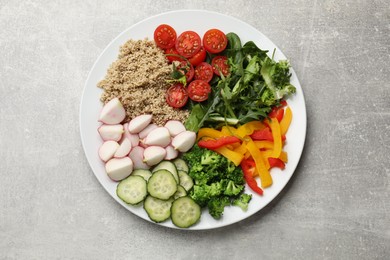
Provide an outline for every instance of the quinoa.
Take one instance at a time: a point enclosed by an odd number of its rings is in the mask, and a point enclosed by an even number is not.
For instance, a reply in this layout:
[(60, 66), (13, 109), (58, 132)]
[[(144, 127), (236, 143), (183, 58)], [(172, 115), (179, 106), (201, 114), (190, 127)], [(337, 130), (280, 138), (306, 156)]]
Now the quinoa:
[(97, 86), (104, 90), (101, 96), (101, 100), (104, 104), (117, 96), (126, 110), (126, 122), (137, 116), (143, 114), (152, 114), (154, 123), (162, 126), (167, 120), (174, 119), (184, 122), (190, 113), (186, 110), (171, 108), (166, 101), (166, 92), (169, 86), (166, 82), (173, 68), (168, 63), (162, 50), (157, 47), (154, 42), (147, 39), (142, 40), (130, 40), (120, 47), (118, 59), (111, 64), (104, 79), (99, 82)]

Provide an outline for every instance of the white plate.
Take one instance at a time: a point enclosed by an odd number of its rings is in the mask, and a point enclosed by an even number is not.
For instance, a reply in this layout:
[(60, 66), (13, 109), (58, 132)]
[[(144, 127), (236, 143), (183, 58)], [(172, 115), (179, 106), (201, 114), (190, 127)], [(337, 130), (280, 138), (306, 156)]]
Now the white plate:
[[(98, 156), (97, 150), (102, 143), (96, 128), (101, 124), (97, 121), (102, 105), (99, 99), (102, 91), (97, 84), (105, 75), (110, 64), (116, 60), (120, 46), (130, 39), (143, 39), (147, 37), (152, 40), (155, 27), (163, 23), (169, 24), (174, 27), (178, 34), (186, 30), (193, 30), (202, 35), (210, 28), (218, 28), (226, 33), (231, 32), (237, 33), (243, 43), (252, 40), (262, 49), (273, 51), (276, 48), (275, 59), (286, 59), (283, 53), (267, 37), (251, 26), (235, 18), (213, 12), (197, 10), (182, 10), (162, 14), (148, 18), (132, 26), (115, 38), (105, 49), (93, 66), (87, 79), (82, 97), (80, 111), (80, 127), (82, 144), (88, 161), (96, 177), (109, 194), (119, 203), (134, 214), (150, 222), (150, 220), (141, 206), (137, 207), (126, 205), (115, 194), (117, 183), (109, 179), (104, 169), (104, 165)], [(287, 101), (293, 112), (293, 120), (287, 135), (287, 142), (284, 149), (288, 152), (288, 161), (285, 170), (272, 169), (273, 186), (266, 189), (263, 196), (254, 195), (247, 212), (243, 212), (239, 207), (227, 207), (221, 220), (214, 220), (205, 210), (202, 215), (201, 221), (189, 229), (201, 230), (222, 227), (242, 220), (254, 214), (271, 202), (283, 189), (293, 174), (298, 164), (303, 148), (306, 135), (306, 111), (304, 98), (301, 86), (294, 71), (292, 70), (291, 82), (297, 89), (297, 93)], [(170, 220), (159, 224), (168, 227), (175, 228)], [(246, 192), (250, 192), (250, 188), (246, 188)]]

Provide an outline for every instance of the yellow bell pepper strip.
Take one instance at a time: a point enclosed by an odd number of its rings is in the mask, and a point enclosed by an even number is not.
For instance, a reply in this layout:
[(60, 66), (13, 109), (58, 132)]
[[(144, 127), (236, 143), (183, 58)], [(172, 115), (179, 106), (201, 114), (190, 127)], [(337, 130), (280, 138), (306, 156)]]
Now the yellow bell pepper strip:
[(286, 134), (292, 120), (292, 112), (290, 108), (291, 107), (287, 107), (285, 111), (284, 116), (280, 123), (281, 134), (282, 136)]
[(255, 145), (259, 148), (257, 149), (273, 149), (274, 145), (273, 142), (267, 141), (254, 141)]
[(277, 158), (279, 157), (282, 150), (282, 139), (281, 135), (280, 126), (278, 120), (274, 118), (271, 118), (270, 122), (269, 120), (268, 122), (271, 129), (274, 143), (274, 146), (272, 154), (270, 157)]
[(198, 130), (198, 135), (197, 139), (199, 139), (203, 137), (208, 137), (215, 138), (213, 139), (219, 138), (223, 136), (221, 132), (215, 129), (211, 128), (202, 128)]
[(236, 134), (240, 137), (243, 138), (250, 135), (256, 130), (261, 130), (267, 127), (261, 122), (259, 121), (252, 121), (247, 123), (237, 128)]
[(236, 128), (229, 126), (223, 126), (221, 130), (222, 136), (232, 136), (236, 135)]
[(288, 157), (287, 152), (283, 151), (282, 151), (279, 157), (279, 159), (283, 161), (285, 163), (289, 162), (288, 161)]
[(260, 151), (256, 146), (253, 141), (249, 141), (247, 144), (247, 148), (250, 153), (256, 164), (256, 168), (259, 174), (260, 179), (261, 183), (261, 187), (264, 188), (271, 186), (273, 182), (270, 174), (268, 170), (265, 165), (264, 159)]
[(236, 166), (240, 165), (240, 164), (244, 157), (243, 155), (234, 151), (228, 149), (227, 147), (223, 146), (214, 150), (215, 151), (220, 154), (227, 158), (228, 160), (232, 161), (235, 165)]
[(241, 145), (234, 149), (234, 151), (239, 153), (243, 155), (245, 155), (246, 151), (247, 153), (246, 143), (244, 140), (241, 144)]

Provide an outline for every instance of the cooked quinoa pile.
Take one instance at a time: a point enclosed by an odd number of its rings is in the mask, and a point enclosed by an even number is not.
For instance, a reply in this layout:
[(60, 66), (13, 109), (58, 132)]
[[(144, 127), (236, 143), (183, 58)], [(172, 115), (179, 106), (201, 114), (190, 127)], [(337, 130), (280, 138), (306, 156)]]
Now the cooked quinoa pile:
[(111, 64), (104, 79), (98, 83), (98, 87), (102, 88), (104, 91), (101, 96), (101, 100), (104, 104), (116, 97), (118, 97), (126, 110), (127, 116), (125, 120), (128, 121), (137, 116), (143, 114), (153, 114), (153, 121), (159, 125), (163, 125), (167, 120), (174, 119), (184, 122), (188, 116), (189, 112), (185, 110), (174, 109), (166, 103), (166, 91), (170, 85), (166, 83), (172, 68), (167, 62), (163, 52), (156, 46), (154, 42), (147, 39), (143, 40), (130, 40), (120, 47), (120, 51), (117, 60)]

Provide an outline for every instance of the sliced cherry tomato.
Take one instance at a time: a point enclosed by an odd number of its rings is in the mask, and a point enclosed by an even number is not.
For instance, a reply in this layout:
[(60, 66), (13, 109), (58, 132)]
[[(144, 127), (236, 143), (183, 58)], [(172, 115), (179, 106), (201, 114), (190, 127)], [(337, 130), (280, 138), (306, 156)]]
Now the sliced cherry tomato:
[(185, 73), (187, 83), (188, 83), (193, 79), (194, 75), (194, 68), (191, 64), (186, 61), (181, 61), (181, 62), (177, 67), (178, 71), (179, 69), (183, 74)]
[(200, 80), (194, 80), (188, 85), (187, 90), (189, 98), (193, 100), (193, 101), (200, 102), (207, 100), (208, 96), (211, 91), (211, 87), (206, 81)]
[(188, 96), (187, 92), (185, 88), (182, 84), (178, 83), (177, 83), (173, 85), (167, 90), (166, 99), (167, 103), (172, 107), (177, 108), (183, 107), (187, 102), (188, 98)]
[(207, 55), (206, 51), (202, 46), (198, 53), (196, 53), (193, 57), (189, 58), (189, 62), (194, 66), (196, 66), (198, 65), (206, 59), (206, 55)]
[(222, 52), (226, 47), (228, 42), (226, 35), (221, 31), (217, 29), (210, 29), (204, 34), (203, 41), (203, 45), (205, 49), (209, 52), (214, 54)]
[(170, 48), (169, 48), (165, 50), (166, 57), (171, 64), (174, 61), (182, 61), (183, 59), (178, 56), (180, 56), (179, 54), (174, 47)]
[(165, 24), (161, 24), (155, 29), (154, 34), (154, 39), (157, 46), (163, 49), (167, 49), (172, 47), (175, 45), (177, 37), (176, 31), (169, 25)]
[(207, 82), (210, 82), (213, 77), (213, 68), (210, 64), (206, 62), (201, 62), (195, 69), (195, 73), (194, 78), (196, 79), (203, 80)]
[(175, 46), (178, 53), (186, 58), (189, 58), (193, 56), (197, 53), (198, 53), (201, 47), (201, 39), (199, 35), (196, 32), (192, 31), (186, 31), (181, 34), (177, 38)]
[(213, 58), (211, 63), (215, 74), (218, 76), (220, 76), (220, 70), (224, 76), (227, 76), (229, 74), (230, 68), (228, 64), (228, 60), (226, 56), (217, 56)]

